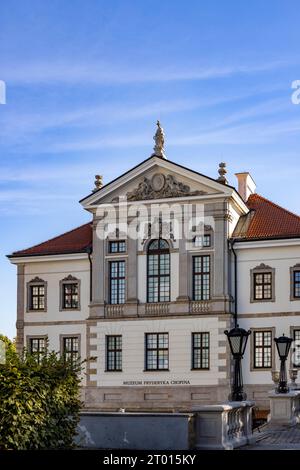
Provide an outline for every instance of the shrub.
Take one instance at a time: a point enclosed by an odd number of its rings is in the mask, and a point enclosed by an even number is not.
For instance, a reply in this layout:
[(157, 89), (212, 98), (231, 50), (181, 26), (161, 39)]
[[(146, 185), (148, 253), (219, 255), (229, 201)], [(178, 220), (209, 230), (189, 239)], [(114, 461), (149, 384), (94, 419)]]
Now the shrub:
[(81, 364), (75, 366), (54, 352), (42, 354), (39, 363), (35, 357), (24, 350), (24, 354), (20, 356), (16, 353), (14, 345), (6, 338), (0, 335), (0, 339), (6, 343), (6, 364), (0, 364), (0, 449), (13, 449), (17, 450), (32, 449), (49, 449), (72, 448), (80, 413), (81, 403), (79, 398), (80, 372)]

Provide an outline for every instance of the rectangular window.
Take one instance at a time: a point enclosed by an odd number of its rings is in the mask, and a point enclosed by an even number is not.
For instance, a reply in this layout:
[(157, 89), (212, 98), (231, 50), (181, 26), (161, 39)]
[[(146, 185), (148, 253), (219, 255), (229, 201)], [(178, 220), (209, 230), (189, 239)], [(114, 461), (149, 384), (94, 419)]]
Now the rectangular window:
[(254, 300), (268, 300), (272, 299), (272, 273), (254, 273)]
[(210, 247), (211, 245), (211, 236), (210, 234), (206, 234), (202, 236), (201, 235), (197, 236), (194, 237), (194, 246), (197, 247), (201, 248), (204, 247)]
[(211, 245), (211, 235), (209, 234), (205, 234), (203, 237), (203, 246), (206, 247), (210, 247)]
[(31, 285), (30, 288), (30, 310), (44, 310), (45, 308), (45, 289), (44, 285)]
[(125, 303), (125, 261), (111, 261), (110, 264), (110, 304), (121, 304)]
[(192, 333), (192, 369), (199, 370), (209, 370), (209, 332), (202, 332), (200, 333)]
[(79, 303), (78, 300), (78, 283), (63, 283), (63, 308), (66, 309), (74, 309), (78, 308)]
[(122, 371), (122, 335), (111, 335), (106, 337), (106, 371)]
[(63, 354), (66, 360), (72, 362), (70, 363), (74, 364), (78, 361), (79, 357), (79, 339), (76, 335), (71, 337), (64, 337), (63, 340)]
[(118, 240), (116, 241), (110, 241), (109, 244), (109, 252), (112, 253), (121, 253), (126, 252), (126, 242), (123, 240)]
[(169, 370), (169, 344), (168, 333), (147, 333), (145, 337), (146, 345), (146, 370)]
[(210, 296), (210, 256), (205, 255), (203, 256), (197, 256), (193, 257), (193, 300), (209, 300)]
[(300, 298), (300, 271), (294, 271), (293, 274), (293, 292), (294, 298)]
[(30, 338), (29, 341), (29, 353), (36, 357), (37, 362), (40, 363), (43, 355), (46, 351), (46, 340), (43, 336), (39, 338)]
[(293, 346), (293, 352), (292, 357), (293, 363), (293, 367), (300, 367), (300, 329), (298, 330), (293, 330), (293, 337), (294, 341)]
[(254, 331), (253, 343), (254, 345), (254, 368), (258, 369), (263, 368), (272, 368), (272, 331)]

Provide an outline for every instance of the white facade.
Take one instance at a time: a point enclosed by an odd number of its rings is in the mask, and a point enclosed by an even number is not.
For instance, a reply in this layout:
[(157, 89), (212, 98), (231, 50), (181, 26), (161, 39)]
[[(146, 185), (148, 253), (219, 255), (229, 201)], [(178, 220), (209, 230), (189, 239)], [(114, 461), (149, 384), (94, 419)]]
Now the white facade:
[[(222, 333), (219, 333), (219, 328), (226, 328), (226, 323), (221, 323), (215, 318), (164, 319), (158, 320), (143, 320), (132, 322), (124, 321), (106, 322), (91, 328), (96, 337), (91, 340), (91, 344), (96, 346), (95, 353), (97, 357), (97, 371), (103, 372), (93, 374), (90, 378), (97, 382), (97, 386), (112, 387), (135, 385), (145, 385), (149, 386), (166, 385), (161, 382), (168, 382), (168, 385), (218, 385), (218, 379), (226, 379), (226, 373), (219, 371), (218, 367), (226, 364), (226, 360), (218, 360), (218, 352), (226, 353), (225, 346), (219, 349), (218, 344), (223, 338)], [(145, 371), (145, 360), (144, 355), (145, 341), (144, 334), (158, 331), (169, 333), (169, 370), (162, 372), (162, 376), (156, 371)], [(191, 370), (191, 352), (190, 348), (191, 334), (195, 331), (210, 331), (210, 368), (200, 372)], [(123, 372), (105, 373), (105, 359), (106, 355), (105, 348), (105, 339), (107, 335), (122, 335), (123, 356), (124, 368)]]
[[(242, 197), (221, 178), (216, 181), (153, 155), (129, 172), (88, 196), (80, 203), (93, 215), (92, 252), (49, 254), (38, 253), (29, 256), (24, 253), (13, 254), (10, 261), (18, 265), (18, 314), (17, 323), (19, 347), (29, 345), (30, 338), (47, 337), (50, 350), (62, 351), (64, 338), (77, 337), (79, 342), (78, 353), (82, 359), (87, 358), (87, 367), (83, 379), (85, 403), (91, 409), (189, 409), (191, 405), (199, 403), (212, 403), (225, 400), (230, 392), (231, 368), (231, 356), (224, 332), (234, 325), (235, 298), (237, 297), (237, 309), (239, 326), (252, 331), (243, 363), (244, 382), (249, 398), (254, 398), (259, 406), (267, 407), (267, 392), (272, 386), (271, 371), (279, 367), (273, 338), (284, 333), (289, 336), (300, 327), (300, 298), (294, 299), (292, 294), (293, 284), (292, 273), (300, 262), (300, 237), (274, 239), (246, 241), (237, 235), (237, 227), (251, 212)], [(154, 204), (163, 204), (165, 209), (173, 208), (174, 212), (170, 232), (162, 237), (167, 243), (170, 262), (170, 296), (167, 301), (149, 301), (149, 245), (152, 238), (147, 235), (146, 217), (140, 212)], [(196, 204), (201, 208), (204, 222), (202, 226), (203, 235), (210, 236), (209, 246), (196, 247), (193, 233), (182, 237), (174, 235), (174, 227), (182, 225), (182, 209)], [(142, 224), (146, 227), (142, 235), (136, 241), (119, 230), (104, 236), (109, 221), (103, 214), (110, 203), (119, 215), (122, 208), (119, 196), (128, 196), (129, 222), (137, 232)], [(257, 350), (253, 340), (255, 332), (270, 331), (272, 336), (271, 359), (267, 367), (257, 367)], [(261, 300), (253, 299), (253, 274), (271, 272), (272, 298)], [(124, 261), (124, 291), (120, 302), (112, 301), (111, 262)], [(209, 294), (205, 299), (203, 273), (201, 273), (201, 294), (195, 294), (196, 284), (195, 257), (209, 257)], [(149, 353), (146, 334), (168, 334), (167, 352)], [(200, 354), (208, 354), (208, 361), (203, 367), (193, 367), (198, 353), (193, 339), (195, 334), (208, 334), (209, 342), (208, 353), (202, 343)], [(35, 285), (44, 285), (46, 304), (39, 312), (30, 308), (32, 292), (30, 288)], [(77, 284), (76, 308), (64, 308), (63, 282)], [(122, 338), (120, 347), (115, 346), (113, 354), (120, 359), (119, 368), (109, 369), (109, 337)], [(165, 368), (147, 371), (149, 354), (165, 354)], [(250, 195), (255, 189), (253, 181), (248, 173), (239, 174), (240, 185)], [(109, 242), (122, 240), (125, 244), (125, 251), (110, 253)], [(237, 261), (237, 292), (235, 292), (235, 253)], [(242, 185), (243, 174), (252, 185)], [(122, 282), (117, 280), (118, 290)]]
[[(253, 330), (272, 330), (273, 336), (278, 337), (283, 334), (292, 337), (294, 328), (300, 330), (300, 299), (291, 300), (291, 291), (293, 287), (289, 270), (300, 262), (300, 239), (274, 240), (236, 243), (235, 248), (238, 254), (238, 301), (239, 323), (242, 328)], [(270, 266), (274, 271), (274, 301), (266, 302), (251, 302), (251, 270), (262, 264)], [(254, 353), (253, 348), (253, 341), (250, 341), (244, 359), (244, 382), (251, 385), (260, 384), (268, 384), (272, 386), (271, 370), (279, 370), (280, 365), (277, 353), (273, 352), (273, 363), (271, 368), (258, 370), (251, 367), (251, 357)], [(287, 367), (292, 367), (291, 357)]]

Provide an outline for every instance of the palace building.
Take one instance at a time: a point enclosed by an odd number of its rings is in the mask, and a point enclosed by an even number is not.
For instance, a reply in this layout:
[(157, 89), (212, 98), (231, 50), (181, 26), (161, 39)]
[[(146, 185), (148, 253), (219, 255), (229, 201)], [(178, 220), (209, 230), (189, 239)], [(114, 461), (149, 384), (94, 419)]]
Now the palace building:
[[(268, 391), (273, 388), (272, 372), (280, 369), (273, 338), (284, 334), (300, 341), (300, 217), (257, 194), (254, 181), (248, 172), (237, 174), (237, 189), (227, 184), (225, 163), (219, 164), (219, 176), (215, 179), (171, 161), (165, 157), (163, 130), (158, 122), (153, 155), (104, 186), (100, 176), (96, 177), (94, 191), (79, 202), (91, 215), (91, 222), (37, 245), (11, 254), (8, 260), (17, 266), (17, 344), (20, 351), (24, 346), (38, 356), (46, 348), (64, 353), (68, 358), (88, 358), (81, 387), (86, 408), (93, 410), (189, 410), (194, 405), (226, 401), (230, 390), (232, 358), (224, 331), (233, 327), (237, 315), (239, 326), (251, 332), (243, 362), (243, 379), (248, 398), (253, 399), (260, 408), (268, 408)], [(288, 368), (300, 367), (300, 360), (292, 354)]]

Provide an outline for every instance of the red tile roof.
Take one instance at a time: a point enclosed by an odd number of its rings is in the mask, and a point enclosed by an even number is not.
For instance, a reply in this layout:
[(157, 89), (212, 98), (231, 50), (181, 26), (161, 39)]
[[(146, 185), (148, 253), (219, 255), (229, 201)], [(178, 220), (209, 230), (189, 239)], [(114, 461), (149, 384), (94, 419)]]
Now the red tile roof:
[[(300, 237), (300, 217), (257, 194), (252, 194), (246, 203), (250, 211), (248, 215), (241, 217), (232, 237), (245, 240), (286, 238), (293, 237)], [(88, 248), (92, 246), (92, 224), (88, 223), (61, 235), (27, 249), (12, 253), (11, 257), (42, 255), (67, 254), (85, 252)]]
[(237, 229), (233, 235), (233, 237), (241, 237), (245, 239), (272, 239), (281, 238), (300, 237), (300, 217), (297, 215), (281, 207), (267, 199), (257, 194), (251, 194), (246, 203), (251, 212), (244, 218), (248, 218), (248, 222), (244, 224), (244, 230), (240, 231), (241, 225)]
[(22, 250), (12, 253), (11, 257), (39, 255), (67, 254), (85, 252), (88, 247), (92, 246), (92, 223), (87, 223), (70, 231), (51, 239), (27, 249)]

